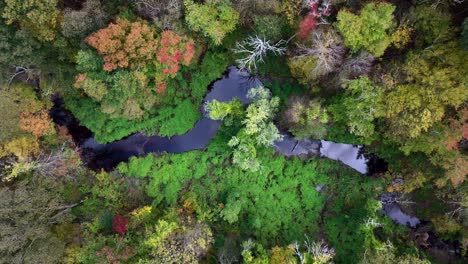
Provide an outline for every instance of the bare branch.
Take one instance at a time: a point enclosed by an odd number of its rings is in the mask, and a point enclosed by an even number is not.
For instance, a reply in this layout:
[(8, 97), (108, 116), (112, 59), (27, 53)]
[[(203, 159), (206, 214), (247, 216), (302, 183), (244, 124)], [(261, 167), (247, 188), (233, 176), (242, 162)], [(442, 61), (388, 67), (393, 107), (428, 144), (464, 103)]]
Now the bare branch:
[(285, 53), (286, 49), (285, 45), (288, 41), (282, 40), (274, 44), (273, 44), (268, 41), (257, 36), (250, 36), (245, 40), (241, 42), (236, 42), (236, 48), (232, 51), (237, 54), (245, 54), (246, 57), (236, 60), (238, 65), (241, 70), (246, 70), (250, 72), (253, 70), (257, 69), (257, 62), (264, 62), (264, 59), (268, 52), (271, 52), (276, 55), (282, 55)]
[(297, 241), (293, 243), (293, 249), (294, 255), (298, 257), (300, 261), (300, 264), (304, 264), (305, 262), (305, 257), (302, 253), (300, 249), (300, 247)]

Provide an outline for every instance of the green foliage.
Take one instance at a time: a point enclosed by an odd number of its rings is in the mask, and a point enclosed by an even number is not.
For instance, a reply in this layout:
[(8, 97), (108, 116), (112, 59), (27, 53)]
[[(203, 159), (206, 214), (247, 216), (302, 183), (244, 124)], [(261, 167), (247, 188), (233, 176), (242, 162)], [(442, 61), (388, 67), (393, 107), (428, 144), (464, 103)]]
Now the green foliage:
[(427, 5), (419, 5), (412, 10), (409, 17), (411, 22), (414, 23), (414, 27), (416, 30), (416, 38), (415, 43), (418, 48), (424, 48), (431, 45), (436, 42), (442, 42), (450, 36), (451, 32), (450, 26), (451, 22), (450, 14), (447, 13), (438, 8), (433, 8)]
[(468, 50), (468, 18), (465, 18), (465, 19), (462, 25), (461, 40), (460, 38), (461, 46), (466, 50)]
[(314, 80), (317, 76), (313, 74), (309, 74), (314, 72), (314, 69), (318, 68), (317, 67), (318, 60), (316, 57), (312, 56), (303, 56), (299, 57), (294, 57), (290, 59), (289, 58), (288, 65), (292, 76), (296, 78), (301, 84), (306, 85), (310, 82)]
[[(379, 214), (377, 200), (391, 178), (403, 178), (406, 185), (387, 189), (411, 191), (418, 218), (432, 221), (432, 230), (441, 238), (467, 242), (466, 156), (460, 150), (466, 137), (467, 57), (468, 21), (458, 28), (459, 14), (452, 16), (446, 2), (434, 8), (425, 3), (408, 8), (383, 2), (349, 3), (349, 11), (336, 4), (337, 21), (334, 25), (341, 33), (345, 44), (353, 54), (347, 55), (340, 36), (329, 26), (320, 25), (308, 38), (289, 45), (288, 57), (267, 56), (258, 69), (259, 77), (272, 92), (260, 87), (250, 91), (252, 102), (245, 110), (239, 99), (225, 103), (213, 101), (204, 106), (211, 118), (224, 121), (217, 135), (205, 149), (177, 154), (155, 154), (132, 158), (112, 172), (92, 173), (82, 169), (76, 152), (55, 151), (69, 135), (40, 136), (42, 122), (47, 118), (48, 98), (57, 91), (83, 126), (89, 127), (99, 142), (112, 142), (137, 131), (169, 137), (188, 132), (201, 117), (200, 104), (212, 84), (236, 58), (230, 51), (238, 41), (252, 35), (275, 41), (294, 36), (298, 20), (305, 11), (304, 0), (170, 0), (100, 1), (0, 0), (0, 82), (12, 84), (0, 88), (0, 177), (8, 182), (0, 187), (0, 263), (188, 263), (229, 261), (251, 263), (294, 263), (304, 256), (304, 263), (327, 263), (333, 254), (321, 255), (324, 243), (309, 243), (320, 236), (336, 249), (335, 263), (427, 263), (408, 239), (408, 230), (394, 225)], [(363, 177), (336, 162), (312, 157), (282, 157), (270, 145), (281, 137), (274, 121), (299, 138), (329, 139), (342, 143), (365, 144), (366, 151), (375, 153), (389, 163), (389, 170), (382, 178)], [(88, 51), (82, 39), (92, 32), (104, 27), (108, 20), (120, 21), (86, 40), (98, 51)], [(117, 234), (112, 225), (116, 215), (129, 220), (127, 232)], [(189, 30), (192, 38), (202, 41), (196, 46), (182, 34)], [(274, 117), (278, 110), (286, 111), (284, 121)], [(386, 57), (382, 56), (391, 43), (395, 48)], [(39, 84), (35, 90), (19, 82)], [(212, 44), (201, 40), (204, 35)], [(141, 19), (153, 20), (151, 25)]]
[(132, 157), (128, 163), (128, 164), (123, 163), (119, 165), (117, 169), (119, 172), (128, 176), (138, 177), (139, 178), (146, 177), (150, 171), (152, 166), (155, 161), (155, 156), (153, 155), (147, 155), (146, 157), (140, 158)]
[(66, 106), (71, 110), (75, 117), (79, 119), (81, 123), (93, 132), (96, 140), (101, 143), (105, 143), (120, 139), (134, 132), (147, 129), (149, 130), (154, 128), (161, 121), (149, 118), (149, 115), (145, 115), (140, 119), (129, 120), (124, 118), (112, 118), (107, 114), (101, 112), (99, 104), (95, 102), (90, 98), (81, 98), (77, 99), (73, 98), (66, 99)]
[(351, 81), (347, 85), (345, 91), (344, 96), (340, 102), (330, 107), (330, 111), (333, 113), (334, 121), (345, 123), (349, 128), (349, 132), (355, 135), (365, 138), (371, 138), (375, 132), (375, 128), (374, 119), (384, 116), (383, 92), (383, 88), (376, 85), (367, 77), (361, 77)]
[(80, 191), (83, 193), (88, 193), (90, 194), (89, 198), (85, 201), (80, 209), (87, 213), (87, 214), (99, 212), (103, 209), (107, 211), (114, 212), (121, 207), (122, 207), (124, 195), (122, 192), (126, 187), (124, 183), (122, 178), (118, 178), (112, 175), (105, 172), (102, 172), (95, 175), (95, 183), (91, 186), (83, 186)]
[[(110, 260), (119, 261), (125, 261), (131, 263), (197, 263), (201, 258), (205, 256), (212, 243), (213, 239), (212, 233), (209, 227), (205, 224), (197, 222), (189, 217), (177, 216), (171, 211), (158, 219), (147, 211), (152, 209), (149, 205), (133, 210), (129, 215), (131, 222), (129, 234), (124, 237), (102, 233), (97, 235), (86, 234), (86, 242), (79, 250), (76, 259), (79, 263), (97, 263), (106, 262)], [(141, 218), (144, 214), (145, 218)]]
[(391, 4), (387, 3), (368, 3), (361, 9), (359, 17), (347, 10), (339, 10), (337, 17), (337, 29), (340, 31), (344, 38), (344, 44), (354, 52), (365, 49), (372, 53), (376, 57), (380, 57), (384, 52), (386, 48), (390, 45), (392, 40), (391, 35), (395, 24), (393, 14), (395, 7)]
[[(20, 111), (27, 107), (31, 105), (25, 102), (29, 101), (34, 102), (35, 97), (32, 90), (28, 87), (21, 85), (17, 85), (10, 87), (0, 87), (0, 109), (3, 118), (0, 119), (0, 145), (3, 144), (17, 136), (24, 134), (20, 129), (19, 125), (20, 119)], [(22, 99), (22, 102), (19, 100)]]
[(244, 119), (241, 123), (245, 126), (227, 143), (233, 149), (233, 163), (245, 170), (258, 171), (261, 165), (256, 158), (257, 158), (257, 152), (256, 147), (271, 146), (275, 140), (283, 140), (277, 128), (272, 121), (279, 105), (279, 98), (275, 97), (270, 99), (271, 95), (268, 90), (260, 86), (249, 90), (247, 97), (254, 100), (254, 102), (250, 104), (246, 110)]
[(277, 15), (264, 15), (262, 16), (254, 16), (253, 21), (254, 25), (253, 26), (254, 30), (258, 36), (267, 40), (276, 41), (280, 40), (283, 36), (286, 25), (286, 21), (281, 17)]
[(358, 263), (361, 257), (367, 249), (380, 246), (373, 233), (373, 229), (379, 225), (373, 224), (374, 223), (380, 222), (377, 213), (379, 203), (375, 200), (379, 194), (375, 191), (379, 183), (374, 181), (369, 181), (349, 170), (343, 170), (337, 171), (330, 162), (326, 165), (331, 167), (328, 172), (331, 176), (330, 183), (327, 187), (331, 200), (324, 215), (325, 232), (331, 245), (335, 248), (336, 254), (334, 260), (339, 263)]
[(242, 245), (243, 249), (241, 254), (243, 259), (243, 263), (250, 264), (268, 264), (269, 260), (267, 251), (263, 248), (261, 244), (255, 243), (255, 242), (251, 240), (247, 240), (242, 243)]
[(196, 72), (192, 73), (192, 78), (190, 84), (191, 95), (200, 103), (207, 92), (209, 84), (214, 80), (220, 77), (228, 66), (229, 65), (229, 61), (226, 53), (207, 52), (205, 55), (201, 64)]
[(211, 39), (215, 45), (220, 45), (225, 36), (236, 28), (239, 18), (239, 13), (235, 10), (225, 1), (209, 1), (204, 4), (200, 4), (196, 3), (192, 0), (183, 0), (186, 8), (186, 14), (185, 19), (190, 28), (194, 31), (199, 32), (203, 32), (203, 34)]
[[(278, 65), (284, 65), (288, 62), (286, 56), (277, 56), (274, 54), (268, 54), (265, 58), (263, 63), (259, 64), (257, 70), (259, 75), (263, 77), (269, 77), (264, 81), (265, 86), (270, 88), (274, 88), (265, 84), (268, 82), (276, 82), (280, 80), (285, 83), (282, 84), (287, 86), (287, 83), (295, 83), (296, 81), (291, 79), (291, 74), (288, 67), (278, 67)], [(276, 91), (272, 90), (273, 94)]]
[(281, 108), (283, 108), (288, 100), (289, 97), (292, 96), (304, 93), (306, 89), (307, 88), (299, 84), (293, 80), (288, 78), (288, 79), (280, 81), (264, 82), (265, 87), (269, 88), (273, 96), (280, 98), (280, 104)]
[(255, 101), (248, 106), (244, 114), (241, 103), (238, 99), (228, 103), (224, 103), (214, 100), (206, 105), (206, 109), (210, 118), (217, 120), (222, 120), (229, 116), (225, 123), (228, 126), (232, 125), (236, 119), (243, 119), (241, 122), (245, 127), (240, 130), (236, 136), (232, 137), (228, 144), (233, 149), (233, 163), (238, 165), (245, 170), (257, 171), (261, 167), (256, 158), (257, 154), (256, 147), (268, 146), (272, 145), (274, 141), (283, 139), (277, 128), (272, 122), (275, 113), (279, 105), (279, 98), (274, 97), (270, 99), (271, 96), (270, 91), (262, 87), (257, 87), (249, 90), (247, 97)]
[(201, 114), (198, 110), (196, 105), (194, 105), (188, 98), (176, 106), (173, 110), (171, 115), (172, 117), (162, 124), (158, 135), (164, 136), (168, 136), (177, 135), (183, 134), (192, 129), (196, 122), (201, 118)]
[[(229, 153), (225, 152), (226, 141), (219, 137), (213, 140), (205, 151), (194, 151), (178, 154), (167, 154), (155, 159), (153, 166), (147, 174), (149, 178), (148, 194), (155, 199), (154, 204), (159, 204), (163, 201), (171, 206), (189, 202), (195, 205), (197, 214), (202, 218), (209, 216), (232, 223), (231, 228), (236, 228), (242, 233), (254, 235), (263, 243), (272, 244), (282, 241), (288, 243), (302, 236), (305, 227), (312, 233), (317, 230), (317, 222), (324, 199), (315, 189), (316, 184), (324, 183), (327, 178), (327, 172), (319, 169), (317, 161), (303, 162), (296, 158), (288, 160), (280, 156), (275, 156), (273, 150), (260, 148), (258, 158), (262, 166), (258, 172), (245, 171), (235, 166), (229, 166)], [(126, 172), (140, 164), (138, 160), (143, 158), (134, 158), (127, 164), (119, 164), (119, 170)], [(277, 217), (278, 212), (282, 212), (282, 217)], [(277, 240), (271, 241), (274, 236)]]
[(30, 36), (25, 30), (19, 30), (15, 31), (13, 27), (0, 23), (0, 76), (2, 80), (1, 83), (7, 82), (11, 77), (6, 75), (10, 67), (15, 66), (20, 66), (28, 68), (34, 65), (36, 65), (43, 60), (43, 53), (39, 51), (41, 44)]
[(112, 118), (122, 117), (130, 120), (138, 118), (142, 116), (145, 110), (149, 110), (154, 104), (156, 100), (155, 96), (151, 90), (154, 87), (149, 87), (147, 78), (142, 72), (136, 71), (127, 71), (121, 70), (113, 72), (113, 74), (107, 74), (102, 69), (102, 59), (98, 58), (96, 54), (90, 51), (80, 51), (77, 56), (78, 70), (84, 72), (76, 77), (75, 87), (82, 90), (95, 101), (100, 103), (100, 110), (104, 113), (108, 114)]
[(242, 116), (244, 111), (243, 106), (240, 100), (237, 99), (227, 103), (220, 102), (216, 100), (210, 102), (205, 105), (205, 109), (208, 113), (210, 118), (214, 120), (223, 120), (227, 117), (231, 118), (225, 121), (228, 125), (232, 124), (234, 118)]
[[(200, 117), (197, 104), (201, 103), (210, 83), (221, 76), (228, 64), (228, 59), (225, 53), (207, 52), (201, 64), (191, 75), (191, 79), (185, 79), (179, 74), (168, 82), (168, 89), (156, 98), (158, 102), (165, 102), (159, 108), (151, 107), (139, 117), (129, 120), (123, 117), (113, 117), (101, 111), (102, 105), (88, 97), (82, 98), (77, 95), (66, 99), (66, 105), (80, 121), (84, 125), (93, 132), (97, 141), (103, 143), (117, 140), (137, 131), (143, 131), (150, 134), (158, 133), (164, 125), (164, 135), (171, 136), (178, 133), (182, 134), (189, 130)], [(102, 60), (94, 52), (79, 52), (77, 70), (85, 72), (90, 76), (96, 76), (97, 80), (102, 80), (106, 83), (115, 78), (105, 78), (102, 71), (98, 71), (102, 66)], [(112, 105), (123, 100), (116, 95), (114, 89), (107, 87), (109, 89), (106, 96), (102, 95), (102, 100), (110, 100), (110, 105), (106, 105), (106, 111), (115, 110), (128, 114), (133, 113)], [(136, 91), (132, 96), (138, 102), (146, 103), (151, 97)], [(90, 85), (90, 94), (101, 95), (98, 89), (92, 89)], [(125, 88), (125, 95), (130, 92)], [(190, 117), (186, 121), (184, 115)], [(125, 74), (129, 72), (121, 71)], [(175, 111), (179, 114), (174, 115)], [(172, 122), (166, 125), (168, 121)]]
[(370, 250), (365, 252), (363, 259), (361, 263), (364, 264), (389, 264), (393, 263), (406, 264), (428, 264), (432, 263), (429, 260), (423, 259), (416, 255), (408, 254), (399, 254), (395, 248), (392, 244), (388, 242), (388, 243), (381, 248), (374, 250)]

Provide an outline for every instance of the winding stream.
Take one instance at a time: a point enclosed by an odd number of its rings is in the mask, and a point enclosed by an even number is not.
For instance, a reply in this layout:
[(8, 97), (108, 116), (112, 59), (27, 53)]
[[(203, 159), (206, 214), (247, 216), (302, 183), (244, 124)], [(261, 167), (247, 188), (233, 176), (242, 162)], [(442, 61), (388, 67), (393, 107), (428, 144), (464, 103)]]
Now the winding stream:
[[(203, 118), (197, 122), (191, 130), (184, 134), (171, 137), (147, 136), (141, 133), (136, 133), (120, 140), (105, 144), (100, 144), (94, 140), (91, 131), (79, 125), (79, 121), (69, 112), (62, 108), (63, 101), (57, 97), (53, 99), (55, 104), (51, 111), (51, 116), (55, 123), (66, 126), (76, 142), (84, 151), (88, 167), (95, 170), (103, 169), (107, 171), (111, 170), (119, 163), (127, 160), (133, 156), (143, 156), (149, 153), (158, 152), (179, 153), (204, 148), (216, 134), (222, 122), (208, 118), (202, 106)], [(375, 166), (369, 167), (369, 158), (362, 154), (362, 147), (321, 140), (303, 139), (297, 140), (289, 133), (281, 132), (285, 139), (275, 142), (273, 148), (279, 153), (286, 156), (314, 155), (340, 161), (363, 174), (372, 174), (376, 172)], [(228, 102), (236, 98), (240, 99), (243, 104), (247, 105), (250, 101), (246, 96), (249, 89), (262, 85), (259, 79), (240, 71), (236, 67), (230, 66), (222, 78), (214, 82), (205, 98), (204, 103), (209, 102), (215, 99), (222, 102)], [(380, 160), (379, 166), (381, 171), (385, 170), (384, 160)]]

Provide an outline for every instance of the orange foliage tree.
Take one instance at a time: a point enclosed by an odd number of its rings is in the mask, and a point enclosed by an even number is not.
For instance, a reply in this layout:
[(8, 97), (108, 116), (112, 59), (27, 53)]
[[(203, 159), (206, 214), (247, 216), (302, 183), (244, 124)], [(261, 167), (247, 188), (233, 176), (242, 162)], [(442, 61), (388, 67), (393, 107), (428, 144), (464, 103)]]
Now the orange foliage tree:
[(158, 42), (153, 31), (150, 26), (142, 22), (132, 22), (122, 19), (118, 19), (116, 23), (112, 23), (107, 27), (99, 30), (89, 36), (85, 39), (86, 43), (95, 48), (104, 59), (104, 70), (111, 71), (120, 67), (134, 69), (138, 67), (143, 67), (155, 57)]
[(86, 38), (86, 43), (95, 48), (99, 54), (103, 56), (104, 62), (103, 69), (106, 71), (112, 71), (119, 68), (127, 68), (132, 70), (143, 67), (151, 63), (155, 65), (157, 70), (155, 74), (156, 91), (161, 94), (166, 88), (165, 81), (167, 77), (174, 77), (180, 68), (180, 64), (188, 66), (192, 60), (195, 52), (193, 40), (177, 34), (172, 31), (163, 31), (160, 37), (156, 35), (155, 31), (145, 22), (141, 21), (132, 22), (122, 19), (118, 19), (115, 23), (111, 23), (108, 27), (99, 30)]
[(35, 136), (39, 137), (48, 134), (53, 133), (54, 129), (53, 123), (48, 114), (47, 110), (43, 110), (36, 113), (31, 113), (25, 112), (20, 115), (20, 129), (29, 132)]

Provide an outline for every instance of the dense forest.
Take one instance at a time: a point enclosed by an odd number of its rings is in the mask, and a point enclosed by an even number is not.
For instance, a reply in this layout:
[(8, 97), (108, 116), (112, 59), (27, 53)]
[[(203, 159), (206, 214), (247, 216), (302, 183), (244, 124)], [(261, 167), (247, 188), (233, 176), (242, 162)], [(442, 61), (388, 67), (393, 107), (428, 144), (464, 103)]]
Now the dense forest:
[(278, 264), (373, 263), (468, 263), (468, 13), (468, 2), (461, 0), (5, 0), (0, 0), (0, 263), (220, 263)]

